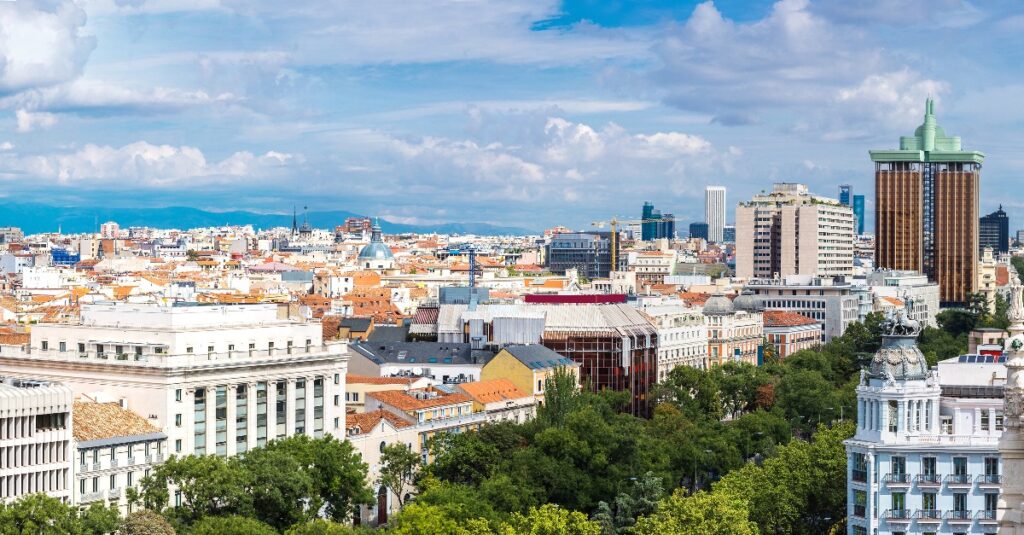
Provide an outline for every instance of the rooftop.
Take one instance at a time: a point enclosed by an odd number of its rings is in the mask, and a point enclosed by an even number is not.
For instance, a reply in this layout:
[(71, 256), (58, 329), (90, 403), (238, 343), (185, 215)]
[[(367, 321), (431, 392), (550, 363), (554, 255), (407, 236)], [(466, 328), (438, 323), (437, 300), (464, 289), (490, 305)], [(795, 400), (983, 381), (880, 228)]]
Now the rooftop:
[(397, 391), (370, 392), (365, 395), (404, 411), (414, 411), (471, 402), (471, 398), (464, 394), (445, 394), (440, 391), (431, 389), (431, 390), (411, 392)]
[(117, 403), (80, 402), (76, 401), (73, 406), (73, 435), (77, 441), (82, 442), (145, 435), (150, 435), (160, 433), (160, 429), (151, 424), (143, 417), (129, 410), (123, 408)]
[(398, 429), (409, 427), (414, 424), (389, 411), (381, 409), (365, 413), (354, 413), (346, 414), (346, 420), (345, 425), (347, 430), (351, 431), (355, 431), (360, 434), (368, 432), (378, 425), (382, 420), (386, 420), (393, 426)]
[(809, 325), (818, 325), (817, 321), (806, 317), (800, 314), (793, 312), (777, 310), (765, 310), (763, 314), (764, 327), (791, 327)]
[(510, 345), (502, 348), (529, 368), (534, 369), (547, 369), (565, 366), (573, 366), (578, 364), (573, 361), (552, 350), (547, 347), (540, 344), (527, 344), (523, 345)]
[(495, 355), (495, 351), (485, 350), (473, 350), (469, 343), (417, 342), (357, 342), (349, 346), (355, 351), (377, 364), (390, 363), (404, 363), (422, 365), (448, 365), (485, 364)]
[(476, 401), (483, 404), (504, 401), (516, 400), (530, 397), (530, 395), (524, 392), (514, 385), (510, 380), (502, 378), (490, 380), (465, 383), (458, 385), (460, 389), (471, 397)]

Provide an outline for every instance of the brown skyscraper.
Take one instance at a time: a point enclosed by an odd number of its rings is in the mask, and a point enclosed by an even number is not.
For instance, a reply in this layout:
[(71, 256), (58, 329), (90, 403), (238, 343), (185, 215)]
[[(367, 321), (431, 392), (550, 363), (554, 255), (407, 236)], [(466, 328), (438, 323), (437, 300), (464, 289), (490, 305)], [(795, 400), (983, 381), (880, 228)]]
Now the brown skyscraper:
[(966, 304), (970, 293), (977, 291), (977, 275), (979, 255), (978, 234), (980, 169), (985, 156), (978, 151), (962, 151), (960, 137), (948, 137), (935, 122), (933, 101), (928, 99), (924, 122), (911, 137), (901, 137), (899, 150), (869, 151), (875, 165), (876, 205), (876, 266), (883, 268), (920, 271), (939, 284), (942, 304)]

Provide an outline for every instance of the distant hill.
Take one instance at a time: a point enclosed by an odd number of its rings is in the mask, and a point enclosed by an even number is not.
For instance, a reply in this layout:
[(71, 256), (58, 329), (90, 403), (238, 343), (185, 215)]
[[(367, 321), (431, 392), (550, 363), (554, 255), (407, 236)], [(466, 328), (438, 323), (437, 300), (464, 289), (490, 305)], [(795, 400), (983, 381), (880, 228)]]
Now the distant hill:
[[(18, 226), (27, 234), (56, 231), (58, 227), (65, 233), (83, 233), (96, 231), (97, 225), (107, 221), (115, 221), (122, 227), (141, 226), (184, 229), (228, 225), (251, 225), (255, 228), (262, 229), (292, 225), (292, 214), (272, 214), (243, 211), (216, 212), (187, 207), (142, 208), (90, 207), (63, 207), (32, 203), (0, 203), (0, 226)], [(443, 223), (435, 225), (409, 225), (388, 222), (382, 219), (381, 224), (384, 233), (431, 233), (493, 235), (523, 235), (533, 233), (526, 229), (493, 225), (486, 223)], [(344, 210), (308, 212), (308, 221), (313, 227), (331, 229), (340, 224), (348, 217), (364, 217)]]

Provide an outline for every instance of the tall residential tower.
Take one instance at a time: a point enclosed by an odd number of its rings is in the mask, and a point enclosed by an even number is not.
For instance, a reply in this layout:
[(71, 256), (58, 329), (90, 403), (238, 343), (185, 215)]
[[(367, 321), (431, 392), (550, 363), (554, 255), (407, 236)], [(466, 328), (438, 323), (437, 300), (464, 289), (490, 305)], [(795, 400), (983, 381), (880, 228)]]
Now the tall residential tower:
[(935, 121), (933, 100), (927, 99), (924, 122), (912, 136), (901, 137), (899, 149), (869, 151), (875, 166), (876, 207), (875, 213), (876, 265), (881, 268), (921, 271), (940, 286), (940, 301), (946, 304), (960, 304), (968, 302), (968, 294), (975, 291), (977, 286), (976, 274), (979, 255), (979, 182), (984, 153), (962, 150), (960, 137), (948, 137)]

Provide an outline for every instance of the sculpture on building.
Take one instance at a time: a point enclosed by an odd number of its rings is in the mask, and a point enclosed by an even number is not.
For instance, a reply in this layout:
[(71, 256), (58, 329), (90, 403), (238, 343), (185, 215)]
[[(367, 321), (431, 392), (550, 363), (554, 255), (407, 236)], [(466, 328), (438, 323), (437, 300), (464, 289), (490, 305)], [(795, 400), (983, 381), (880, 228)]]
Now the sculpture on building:
[(999, 442), (999, 450), (1002, 462), (1003, 476), (1003, 486), (999, 501), (998, 517), (1000, 534), (1024, 535), (1024, 430), (1021, 425), (1024, 414), (1024, 297), (1020, 280), (1013, 268), (1009, 269), (1011, 290), (1008, 317), (1011, 323), (1003, 353), (1006, 360), (1007, 376), (1004, 388), (1004, 430)]

